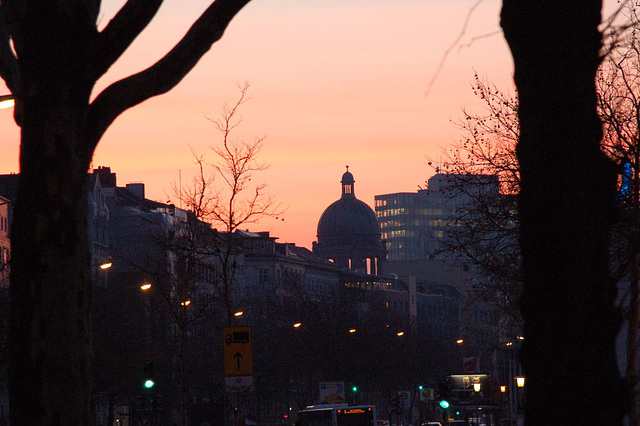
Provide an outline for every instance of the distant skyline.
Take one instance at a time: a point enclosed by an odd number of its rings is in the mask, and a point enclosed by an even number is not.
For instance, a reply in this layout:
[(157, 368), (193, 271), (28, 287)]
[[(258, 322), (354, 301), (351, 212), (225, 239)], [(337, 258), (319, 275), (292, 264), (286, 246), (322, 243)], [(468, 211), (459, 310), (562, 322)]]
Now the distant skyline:
[[(442, 150), (459, 139), (460, 131), (453, 123), (460, 119), (462, 107), (476, 112), (481, 105), (470, 90), (475, 73), (506, 91), (513, 91), (513, 63), (498, 24), (501, 1), (435, 0), (254, 0), (236, 17), (223, 37), (176, 89), (124, 112), (105, 134), (94, 157), (93, 167), (108, 166), (118, 175), (118, 185), (144, 181), (148, 198), (163, 202), (173, 199), (171, 188), (174, 182), (187, 181), (195, 170), (190, 149), (206, 153), (218, 135), (207, 117), (217, 117), (224, 103), (237, 100), (236, 82), (250, 81), (252, 99), (242, 108), (243, 122), (238, 132), (244, 139), (267, 136), (259, 160), (271, 165), (269, 169), (255, 176), (288, 209), (280, 218), (269, 218), (248, 227), (253, 231), (269, 231), (282, 242), (290, 242), (309, 248), (316, 237), (317, 222), (325, 208), (340, 197), (340, 178), (348, 165), (355, 178), (355, 195), (373, 208), (374, 194), (416, 191), (435, 171), (426, 165), (429, 158), (437, 161)], [(203, 0), (166, 0), (154, 21), (98, 85), (97, 91), (114, 81), (150, 66), (177, 42), (210, 1)], [(18, 172), (19, 131), (9, 110), (0, 111), (0, 173)], [(125, 0), (104, 0), (101, 25), (105, 24)], [(473, 11), (461, 40), (450, 49), (461, 33), (469, 11)]]

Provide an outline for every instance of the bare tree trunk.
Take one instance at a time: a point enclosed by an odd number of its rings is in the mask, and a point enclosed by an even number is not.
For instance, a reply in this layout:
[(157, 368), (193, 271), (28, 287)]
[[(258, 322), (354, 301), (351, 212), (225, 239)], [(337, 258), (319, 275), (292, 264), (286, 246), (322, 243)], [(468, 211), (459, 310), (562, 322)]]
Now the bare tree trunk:
[[(90, 53), (89, 42), (95, 33), (88, 22), (77, 22), (73, 14), (65, 14), (52, 5), (35, 14), (23, 29), (31, 35), (15, 41), (24, 51), (19, 60), (22, 84), (25, 89), (15, 113), (21, 126), (20, 177), (11, 236), (12, 241), (10, 342), (11, 357), (9, 381), (11, 425), (85, 425), (89, 423), (91, 347), (89, 307), (91, 299), (86, 215), (87, 209), (87, 176), (92, 150), (83, 140), (83, 120), (87, 110), (92, 83), (88, 83), (83, 73)], [(34, 30), (48, 26), (47, 30)]]
[(620, 425), (627, 409), (629, 393), (619, 373), (616, 360), (615, 342), (621, 321), (621, 314), (615, 306), (616, 287), (608, 272), (608, 238), (614, 219), (617, 169), (600, 150), (601, 124), (596, 112), (595, 74), (599, 65), (601, 1), (595, 0), (577, 3), (567, 0), (549, 0), (535, 1), (503, 0), (502, 26), (514, 58), (516, 83), (519, 97), (520, 136), (517, 149), (521, 170), (520, 210), (521, 214), (521, 246), (523, 258), (524, 290), (521, 305), (523, 315), (525, 340), (521, 355), (526, 377), (526, 399), (525, 416), (527, 425), (553, 425), (566, 423)]
[(179, 367), (180, 381), (179, 385), (180, 413), (180, 426), (186, 426), (188, 418), (187, 415), (187, 397), (186, 374), (186, 338), (184, 326), (180, 325), (178, 330), (179, 338)]
[[(56, 134), (48, 129), (65, 125), (41, 113), (42, 107), (36, 105), (33, 120), (41, 120), (41, 124), (23, 127), (20, 183), (12, 231), (12, 241), (10, 349), (11, 353), (10, 385), (11, 391), (11, 424), (38, 425), (70, 424), (87, 425), (90, 397), (90, 343), (89, 306), (91, 298), (89, 279), (89, 253), (86, 232), (86, 181), (88, 161), (79, 159), (73, 149), (72, 130)], [(44, 158), (24, 153), (35, 149), (44, 150), (49, 154)], [(25, 120), (30, 120), (29, 112), (25, 111)]]
[(15, 425), (87, 425), (90, 394), (90, 356), (89, 304), (90, 300), (89, 249), (86, 226), (87, 198), (87, 172), (94, 149), (106, 129), (122, 112), (152, 97), (165, 93), (176, 85), (223, 34), (231, 20), (250, 0), (217, 0), (212, 2), (175, 46), (162, 58), (149, 68), (112, 84), (90, 101), (91, 91), (95, 83), (115, 62), (153, 18), (163, 0), (128, 1), (99, 33), (96, 24), (102, 2), (82, 0), (32, 1), (0, 1), (0, 75), (16, 98), (16, 121), (21, 127), (20, 180), (12, 227), (10, 363), (9, 383), (11, 403), (11, 423)]

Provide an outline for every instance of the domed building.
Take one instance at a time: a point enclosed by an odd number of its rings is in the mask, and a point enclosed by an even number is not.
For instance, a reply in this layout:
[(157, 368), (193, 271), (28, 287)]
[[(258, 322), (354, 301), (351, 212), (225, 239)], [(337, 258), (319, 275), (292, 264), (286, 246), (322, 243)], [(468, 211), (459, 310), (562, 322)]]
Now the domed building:
[(317, 242), (313, 242), (313, 251), (316, 255), (333, 261), (336, 265), (353, 271), (375, 275), (382, 274), (382, 263), (386, 256), (386, 250), (384, 242), (381, 238), (380, 226), (373, 210), (366, 204), (355, 197), (354, 187), (355, 179), (348, 169), (342, 176), (342, 197), (333, 203), (323, 212), (318, 223), (317, 234)]

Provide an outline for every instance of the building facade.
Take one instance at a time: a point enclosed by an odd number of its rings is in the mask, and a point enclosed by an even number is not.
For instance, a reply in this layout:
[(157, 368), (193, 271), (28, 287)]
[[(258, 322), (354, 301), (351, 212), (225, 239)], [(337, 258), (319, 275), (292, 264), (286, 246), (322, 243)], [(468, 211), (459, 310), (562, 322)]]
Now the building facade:
[(470, 191), (482, 191), (487, 194), (499, 194), (499, 185), (497, 176), (480, 176), (441, 174), (436, 174), (428, 180), (426, 189), (420, 189), (416, 192), (403, 192), (375, 196), (375, 211), (381, 226), (382, 238), (386, 241), (389, 261), (411, 261), (443, 257), (440, 252), (441, 244), (449, 228), (463, 225), (458, 219), (460, 210), (471, 202)]
[(476, 216), (470, 213), (477, 205), (477, 199), (500, 196), (498, 176), (473, 175), (436, 174), (427, 181), (427, 187), (411, 193), (405, 192), (375, 196), (375, 210), (381, 226), (382, 236), (387, 242), (388, 260), (385, 264), (385, 271), (397, 274), (403, 280), (408, 280), (412, 277), (454, 287), (457, 293), (458, 307), (457, 329), (450, 339), (464, 341), (464, 346), (460, 348), (459, 354), (470, 357), (480, 357), (483, 371), (491, 371), (493, 354), (499, 342), (500, 324), (497, 299), (477, 288), (478, 280), (472, 262), (465, 256), (445, 249), (448, 237), (470, 224), (464, 221)]

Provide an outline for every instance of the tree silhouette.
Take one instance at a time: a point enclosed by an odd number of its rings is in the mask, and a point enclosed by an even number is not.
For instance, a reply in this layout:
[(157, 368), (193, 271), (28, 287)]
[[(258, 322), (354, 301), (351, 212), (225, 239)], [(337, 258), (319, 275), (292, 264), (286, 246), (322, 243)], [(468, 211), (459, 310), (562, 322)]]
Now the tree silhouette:
[(25, 425), (56, 424), (88, 424), (87, 414), (90, 391), (90, 357), (89, 307), (91, 296), (86, 220), (87, 198), (87, 172), (95, 148), (109, 125), (125, 110), (174, 87), (222, 35), (231, 20), (250, 0), (216, 0), (206, 9), (176, 46), (150, 68), (111, 84), (91, 102), (91, 93), (96, 82), (117, 60), (152, 19), (163, 2), (159, 0), (146, 1), (128, 0), (102, 31), (98, 31), (96, 23), (101, 2), (84, 0), (23, 2), (11, 0), (0, 2), (0, 74), (16, 99), (15, 120), (21, 128), (20, 179), (12, 231), (12, 251), (10, 328), (11, 364), (9, 380), (12, 423)]
[[(241, 93), (236, 102), (224, 105), (218, 119), (212, 120), (220, 138), (211, 148), (215, 155), (214, 163), (206, 163), (204, 155), (193, 154), (198, 171), (190, 185), (174, 187), (174, 191), (180, 202), (189, 212), (189, 218), (183, 225), (176, 228), (176, 233), (164, 245), (177, 256), (179, 266), (170, 286), (163, 293), (178, 336), (179, 353), (181, 425), (187, 422), (186, 407), (187, 386), (186, 367), (190, 351), (187, 344), (190, 332), (195, 328), (206, 328), (214, 323), (200, 324), (205, 319), (216, 319), (218, 326), (231, 324), (235, 313), (242, 310), (244, 300), (239, 300), (241, 257), (245, 250), (245, 240), (236, 234), (239, 227), (256, 222), (260, 218), (277, 214), (279, 206), (265, 190), (266, 184), (256, 184), (254, 180), (256, 173), (267, 168), (257, 160), (264, 141), (262, 136), (248, 142), (236, 137), (235, 131), (240, 124), (240, 108), (249, 98), (249, 82), (237, 85)], [(188, 307), (184, 301), (189, 301)]]
[[(621, 314), (616, 305), (616, 286), (609, 274), (608, 237), (615, 220), (615, 204), (618, 167), (601, 151), (602, 123), (598, 115), (595, 76), (601, 61), (600, 50), (603, 37), (599, 31), (602, 3), (596, 0), (584, 2), (577, 9), (574, 2), (564, 0), (528, 2), (503, 0), (501, 24), (514, 59), (516, 84), (519, 97), (518, 115), (520, 128), (517, 150), (521, 179), (519, 198), (520, 214), (520, 244), (523, 260), (523, 295), (521, 301), (525, 337), (521, 358), (525, 370), (527, 391), (525, 413), (527, 424), (563, 424), (568, 417), (578, 424), (620, 424), (628, 407), (628, 391), (618, 371), (616, 360), (615, 341), (621, 322)], [(596, 382), (607, 391), (595, 395), (590, 389)]]
[[(638, 97), (640, 86), (637, 72), (640, 55), (638, 45), (639, 20), (634, 4), (625, 4), (618, 16), (624, 19), (622, 24), (608, 26), (603, 52), (604, 58), (595, 79), (598, 98), (598, 114), (603, 122), (604, 136), (601, 145), (604, 152), (620, 166), (619, 190), (616, 198), (619, 215), (611, 239), (611, 258), (612, 278), (617, 282), (624, 278), (630, 281), (629, 290), (621, 294), (620, 302), (628, 324), (627, 361), (626, 379), (633, 388), (632, 394), (636, 399), (637, 351), (638, 296), (637, 291), (638, 224), (637, 220), (638, 198), (638, 171), (640, 164), (638, 152), (640, 104)], [(452, 228), (443, 242), (443, 252), (462, 254), (474, 262), (481, 277), (478, 295), (489, 298), (501, 295), (496, 306), (502, 317), (507, 316), (519, 324), (518, 314), (512, 301), (517, 299), (521, 285), (519, 251), (517, 235), (519, 229), (517, 208), (514, 197), (476, 197), (469, 207), (455, 216), (456, 221), (464, 222), (465, 226)], [(463, 110), (463, 116), (458, 125), (464, 132), (464, 137), (445, 151), (445, 161), (438, 166), (446, 172), (462, 175), (459, 180), (451, 183), (455, 189), (471, 196), (469, 181), (463, 177), (470, 174), (486, 174), (499, 176), (504, 194), (518, 194), (520, 181), (516, 145), (519, 131), (517, 98), (478, 78), (477, 73), (473, 86), (474, 94), (484, 102), (485, 110), (479, 114)], [(637, 410), (631, 410), (632, 419), (637, 419)]]

